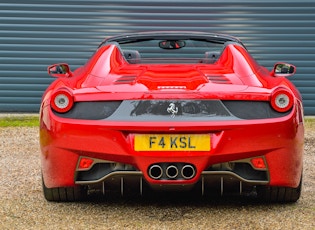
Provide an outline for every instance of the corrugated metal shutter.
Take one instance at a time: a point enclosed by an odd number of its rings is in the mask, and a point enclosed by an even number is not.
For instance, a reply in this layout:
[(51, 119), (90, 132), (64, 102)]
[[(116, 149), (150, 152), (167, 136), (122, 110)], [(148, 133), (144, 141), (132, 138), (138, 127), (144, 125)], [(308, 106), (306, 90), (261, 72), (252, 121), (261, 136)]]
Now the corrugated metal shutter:
[(148, 1), (132, 0), (93, 1), (73, 0), (61, 1), (35, 0), (2, 0), (0, 6), (0, 112), (8, 111), (21, 112), (33, 112), (38, 111), (41, 96), (46, 87), (53, 79), (47, 76), (46, 69), (48, 65), (60, 62), (68, 62), (73, 69), (84, 63), (96, 48), (100, 41), (107, 36), (127, 32), (154, 30), (194, 30), (227, 33), (241, 38), (255, 58), (263, 65), (271, 69), (275, 61), (285, 61), (294, 64), (298, 67), (298, 73), (291, 79), (303, 95), (306, 115), (315, 115), (315, 79), (312, 78), (315, 68), (315, 2), (311, 0), (294, 1), (290, 0), (261, 0), (252, 1), (248, 0), (238, 1), (234, 0), (218, 1), (198, 0), (192, 1), (182, 0), (178, 1), (160, 0), (152, 0)]

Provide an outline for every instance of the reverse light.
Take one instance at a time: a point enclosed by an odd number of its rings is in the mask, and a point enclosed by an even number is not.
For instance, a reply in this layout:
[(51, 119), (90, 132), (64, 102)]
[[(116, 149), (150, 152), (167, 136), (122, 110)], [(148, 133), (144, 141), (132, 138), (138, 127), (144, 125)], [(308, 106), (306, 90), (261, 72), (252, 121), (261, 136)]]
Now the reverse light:
[(69, 111), (72, 108), (73, 104), (73, 96), (68, 89), (60, 89), (52, 95), (51, 102), (51, 106), (56, 112), (61, 113), (65, 113)]
[(89, 158), (82, 157), (82, 159), (81, 157), (79, 162), (78, 169), (81, 170), (86, 170), (88, 169), (93, 165), (94, 161), (93, 159)]
[(257, 158), (253, 158), (252, 157), (251, 162), (254, 168), (259, 169), (266, 169), (266, 165), (264, 159), (265, 158), (259, 157)]
[(293, 104), (293, 97), (292, 93), (287, 90), (288, 89), (281, 88), (274, 91), (271, 97), (271, 104), (273, 108), (274, 109), (279, 112), (286, 112), (290, 110), (292, 108)]

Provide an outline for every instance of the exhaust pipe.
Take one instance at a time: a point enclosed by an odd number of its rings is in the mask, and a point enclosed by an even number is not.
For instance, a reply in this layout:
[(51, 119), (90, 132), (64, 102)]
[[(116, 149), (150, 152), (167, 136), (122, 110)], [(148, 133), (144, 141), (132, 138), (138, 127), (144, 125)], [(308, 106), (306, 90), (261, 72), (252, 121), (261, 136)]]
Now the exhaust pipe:
[(182, 167), (181, 173), (183, 178), (189, 180), (187, 179), (192, 179), (195, 175), (196, 173), (195, 168), (191, 165), (186, 165)]
[(167, 167), (166, 170), (166, 176), (171, 179), (173, 179), (177, 177), (178, 175), (178, 168), (176, 166), (172, 165), (171, 165)]
[(161, 166), (157, 165), (153, 165), (149, 168), (149, 172), (148, 173), (151, 178), (156, 180), (161, 178), (163, 174), (163, 171)]

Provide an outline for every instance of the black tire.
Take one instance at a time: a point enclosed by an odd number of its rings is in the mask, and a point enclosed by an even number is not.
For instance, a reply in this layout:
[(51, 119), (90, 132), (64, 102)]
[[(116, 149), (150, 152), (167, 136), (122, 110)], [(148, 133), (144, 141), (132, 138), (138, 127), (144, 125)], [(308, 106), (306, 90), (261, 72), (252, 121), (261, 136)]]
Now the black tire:
[(302, 189), (302, 176), (299, 184), (297, 188), (284, 187), (266, 186), (262, 186), (257, 188), (257, 192), (258, 198), (265, 202), (284, 203), (292, 203), (297, 201), (300, 197)]
[(47, 188), (45, 185), (44, 180), (42, 180), (42, 184), (44, 196), (47, 201), (62, 202), (66, 202), (81, 201), (85, 199), (87, 194), (85, 189), (84, 188), (80, 186), (72, 187), (63, 187), (51, 188)]

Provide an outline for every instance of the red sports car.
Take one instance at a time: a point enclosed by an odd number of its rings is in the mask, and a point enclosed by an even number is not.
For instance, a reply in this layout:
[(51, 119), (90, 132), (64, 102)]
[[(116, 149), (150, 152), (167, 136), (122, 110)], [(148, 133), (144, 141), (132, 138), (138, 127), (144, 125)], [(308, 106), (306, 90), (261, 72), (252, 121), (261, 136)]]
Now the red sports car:
[(43, 95), (40, 113), (40, 139), (43, 189), (45, 198), (50, 201), (74, 201), (79, 200), (94, 192), (105, 193), (118, 190), (122, 195), (131, 192), (143, 193), (151, 190), (199, 191), (201, 195), (211, 194), (217, 192), (222, 195), (236, 192), (240, 194), (254, 194), (266, 201), (287, 202), (296, 202), (301, 195), (304, 132), (302, 99), (300, 93), (287, 78), (295, 73), (296, 69), (293, 65), (285, 63), (276, 63), (274, 69), (270, 71), (258, 64), (250, 55), (240, 40), (231, 36), (198, 32), (159, 32), (136, 33), (106, 38), (85, 65), (73, 71), (64, 63), (48, 66), (48, 73), (57, 79), (51, 84)]

